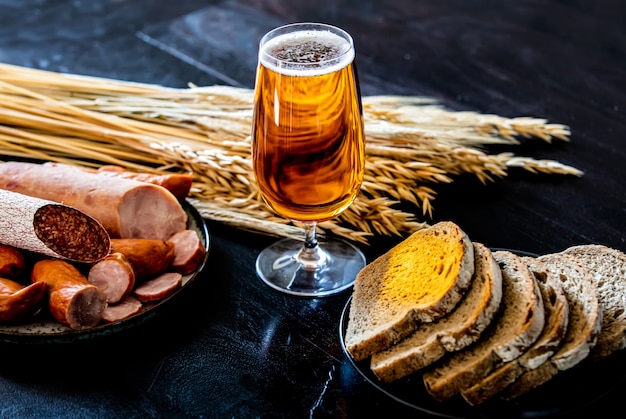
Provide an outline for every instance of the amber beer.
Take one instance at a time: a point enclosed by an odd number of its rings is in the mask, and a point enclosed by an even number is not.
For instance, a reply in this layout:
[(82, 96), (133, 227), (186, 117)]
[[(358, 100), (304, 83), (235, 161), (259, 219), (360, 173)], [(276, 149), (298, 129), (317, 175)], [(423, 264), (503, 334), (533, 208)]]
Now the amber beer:
[(298, 221), (323, 221), (334, 217), (349, 206), (357, 194), (363, 178), (364, 166), (364, 144), (361, 100), (354, 65), (354, 49), (349, 36), (344, 37), (328, 31), (302, 31), (280, 35), (261, 44), (256, 83), (253, 142), (252, 153), (255, 175), (263, 197), (273, 210), (283, 217)]

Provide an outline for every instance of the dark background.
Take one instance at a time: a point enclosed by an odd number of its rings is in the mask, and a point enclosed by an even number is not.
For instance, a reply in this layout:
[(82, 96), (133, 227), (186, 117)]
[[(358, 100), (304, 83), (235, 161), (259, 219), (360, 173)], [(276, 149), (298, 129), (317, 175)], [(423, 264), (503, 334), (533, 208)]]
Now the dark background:
[[(343, 27), (354, 36), (363, 95), (384, 94), (425, 95), (436, 99), (449, 108), (511, 117), (534, 116), (571, 127), (571, 142), (548, 145), (533, 139), (509, 150), (518, 154), (561, 161), (585, 172), (583, 178), (531, 175), (512, 170), (508, 177), (484, 186), (473, 178), (461, 178), (437, 189), (433, 221), (453, 219), (474, 239), (487, 245), (544, 254), (582, 243), (600, 243), (625, 251), (626, 188), (624, 181), (626, 122), (626, 2), (617, 1), (552, 1), (352, 0), (319, 2), (295, 0), (167, 1), (66, 1), (0, 0), (0, 62), (49, 70), (172, 86), (224, 84), (252, 87), (258, 39), (268, 28), (295, 21), (322, 21)], [(155, 317), (137, 327), (107, 336), (78, 342), (55, 344), (35, 342), (3, 343), (0, 349), (0, 417), (292, 417), (431, 416), (387, 397), (363, 379), (344, 356), (338, 338), (338, 322), (350, 292), (323, 299), (299, 299), (275, 293), (255, 277), (254, 261), (259, 251), (274, 239), (243, 232), (210, 222), (211, 246), (208, 268), (190, 288)], [(454, 408), (454, 415), (482, 417), (532, 417), (532, 413), (565, 417), (614, 417), (607, 412), (623, 409), (620, 397), (625, 388), (623, 355), (588, 371), (571, 372), (530, 400), (480, 409)], [(369, 260), (387, 250), (398, 238), (378, 240), (365, 249)]]

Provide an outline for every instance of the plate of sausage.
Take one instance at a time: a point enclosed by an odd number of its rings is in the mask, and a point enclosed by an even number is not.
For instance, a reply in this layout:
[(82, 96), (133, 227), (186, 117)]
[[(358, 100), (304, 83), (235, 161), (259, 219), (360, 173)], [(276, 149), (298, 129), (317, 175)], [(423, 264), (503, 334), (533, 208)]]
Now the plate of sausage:
[[(157, 314), (159, 308), (176, 298), (196, 280), (207, 263), (211, 243), (207, 225), (197, 210), (184, 198), (191, 185), (191, 176), (178, 176), (173, 183), (183, 189), (182, 196), (163, 182), (174, 178), (156, 177), (129, 178), (130, 172), (108, 171), (97, 174), (53, 164), (31, 165), (0, 163), (0, 190), (3, 200), (0, 240), (0, 342), (61, 342), (83, 340), (119, 332), (138, 325)], [(19, 176), (32, 170), (32, 178), (18, 176), (9, 172), (14, 169), (19, 172)], [(67, 189), (80, 198), (72, 202), (73, 196), (61, 196)], [(81, 193), (76, 194), (85, 178), (89, 179)], [(10, 178), (11, 183), (3, 184), (3, 177)], [(71, 189), (62, 183), (73, 181)], [(52, 183), (39, 187), (47, 181), (53, 179)], [(103, 182), (94, 187), (94, 182)]]

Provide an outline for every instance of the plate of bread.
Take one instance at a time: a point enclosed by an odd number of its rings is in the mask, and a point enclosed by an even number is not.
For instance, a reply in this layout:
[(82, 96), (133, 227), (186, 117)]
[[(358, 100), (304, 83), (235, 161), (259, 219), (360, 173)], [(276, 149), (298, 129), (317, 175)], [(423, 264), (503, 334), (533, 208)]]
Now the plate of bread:
[(626, 374), (624, 363), (615, 360), (624, 356), (622, 349), (626, 347), (626, 254), (619, 250), (596, 244), (576, 245), (557, 253), (542, 255), (504, 249), (493, 249), (472, 240), (453, 222), (443, 221), (416, 232), (370, 263), (357, 275), (352, 294), (342, 313), (339, 330), (343, 350), (355, 368), (377, 389), (400, 402), (425, 412), (445, 417), (501, 417), (505, 411), (508, 418), (549, 416), (592, 403), (611, 390)]

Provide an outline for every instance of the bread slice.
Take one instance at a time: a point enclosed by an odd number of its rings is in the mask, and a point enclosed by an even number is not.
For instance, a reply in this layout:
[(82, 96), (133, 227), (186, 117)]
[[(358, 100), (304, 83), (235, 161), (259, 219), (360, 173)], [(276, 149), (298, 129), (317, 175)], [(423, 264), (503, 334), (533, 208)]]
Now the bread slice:
[(503, 363), (517, 358), (535, 342), (544, 328), (544, 306), (538, 285), (524, 261), (518, 256), (508, 251), (497, 251), (492, 253), (501, 268), (503, 284), (503, 295), (502, 308), (493, 324), (477, 342), (461, 351), (448, 354), (444, 359), (423, 374), (423, 378), (426, 389), (435, 400), (442, 401), (476, 384)]
[(495, 261), (490, 250), (482, 244), (474, 242), (475, 272), (469, 290), (455, 309), (447, 315), (431, 323), (426, 323), (419, 325), (416, 331), (395, 345), (383, 351), (378, 352), (372, 355), (370, 367), (379, 380), (386, 382), (390, 382), (410, 374), (431, 364), (441, 358), (445, 353), (459, 350), (476, 341), (491, 322), (499, 308), (502, 297), (502, 280), (500, 268)]
[(544, 306), (545, 323), (543, 331), (535, 343), (524, 353), (518, 358), (504, 364), (492, 372), (482, 380), (471, 387), (463, 391), (462, 395), (470, 405), (477, 405), (495, 396), (518, 378), (525, 370), (536, 368), (542, 364), (556, 352), (565, 335), (569, 318), (569, 307), (558, 276), (547, 268), (542, 262), (532, 257), (522, 257), (538, 284), (540, 289)]
[(602, 328), (596, 344), (590, 354), (590, 358), (595, 360), (609, 356), (615, 351), (626, 347), (626, 254), (618, 250), (603, 245), (592, 244), (574, 246), (567, 249), (563, 253), (572, 255), (591, 270), (600, 300), (602, 312)]
[(595, 345), (601, 326), (601, 311), (597, 292), (591, 272), (573, 256), (561, 253), (541, 256), (538, 259), (559, 277), (568, 302), (569, 310), (569, 318), (567, 331), (564, 339), (558, 350), (545, 362), (536, 368), (525, 371), (517, 380), (505, 389), (502, 395), (507, 400), (517, 397), (531, 390), (548, 381), (560, 371), (566, 370), (574, 366), (587, 357), (591, 349)]
[(358, 274), (354, 285), (345, 338), (346, 349), (355, 360), (362, 360), (379, 351), (386, 349), (414, 331), (420, 322), (430, 322), (449, 313), (458, 303), (468, 288), (474, 271), (474, 255), (472, 243), (465, 233), (454, 223), (445, 221), (417, 231), (384, 254), (363, 268)]

